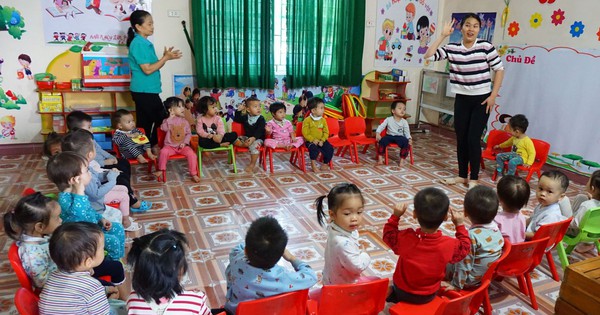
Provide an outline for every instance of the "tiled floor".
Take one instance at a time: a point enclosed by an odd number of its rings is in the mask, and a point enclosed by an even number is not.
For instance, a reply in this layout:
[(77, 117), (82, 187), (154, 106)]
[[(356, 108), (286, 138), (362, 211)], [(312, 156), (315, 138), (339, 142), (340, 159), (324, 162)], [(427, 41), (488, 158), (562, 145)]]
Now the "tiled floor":
[[(434, 132), (425, 134), (414, 134), (415, 165), (402, 168), (395, 166), (375, 166), (372, 150), (361, 156), (361, 165), (352, 164), (348, 159), (335, 157), (334, 170), (330, 172), (305, 174), (289, 164), (287, 153), (275, 154), (275, 173), (271, 174), (261, 171), (255, 174), (233, 173), (225, 155), (214, 153), (205, 158), (201, 184), (194, 184), (187, 174), (185, 160), (169, 162), (166, 184), (159, 183), (145, 173), (143, 167), (135, 167), (133, 183), (140, 196), (153, 202), (154, 206), (148, 213), (136, 216), (143, 227), (141, 231), (128, 234), (128, 239), (166, 227), (186, 232), (190, 245), (188, 259), (191, 267), (185, 282), (187, 288), (204, 290), (208, 295), (211, 306), (216, 307), (224, 303), (225, 283), (223, 276), (230, 248), (244, 239), (245, 232), (252, 220), (261, 216), (270, 215), (279, 219), (289, 235), (289, 248), (295, 255), (308, 262), (320, 273), (322, 269), (326, 235), (317, 222), (313, 203), (316, 197), (327, 192), (335, 184), (344, 181), (354, 182), (361, 188), (365, 198), (365, 221), (360, 233), (372, 258), (372, 263), (365, 273), (382, 277), (391, 277), (397, 259), (381, 240), (382, 228), (391, 212), (390, 206), (399, 201), (411, 202), (416, 192), (425, 187), (434, 186), (443, 189), (449, 196), (454, 207), (461, 207), (466, 188), (459, 186), (452, 187), (439, 184), (439, 178), (454, 176), (456, 165), (454, 140)], [(32, 187), (43, 192), (55, 192), (55, 186), (48, 182), (45, 172), (45, 163), (36, 154), (0, 157), (0, 211), (4, 212), (16, 203), (24, 187)], [(552, 281), (545, 261), (534, 273), (534, 284), (540, 307), (537, 312), (532, 309), (528, 298), (519, 293), (515, 282), (511, 279), (492, 284), (491, 295), (495, 314), (552, 314), (560, 283)], [(18, 283), (6, 258), (11, 241), (1, 232), (0, 237), (0, 313), (17, 314), (11, 302)], [(572, 196), (583, 189), (582, 183), (571, 183), (567, 194)], [(481, 183), (491, 186), (489, 166), (481, 175)], [(237, 160), (241, 171), (249, 160), (247, 155), (238, 155)], [(528, 216), (536, 203), (533, 193), (528, 206), (523, 212)], [(416, 221), (406, 214), (403, 219), (404, 225), (415, 225)], [(445, 233), (453, 233), (452, 223), (448, 222), (441, 227)], [(575, 254), (573, 260), (582, 260), (583, 256)], [(534, 188), (538, 179), (532, 179), (531, 183)]]

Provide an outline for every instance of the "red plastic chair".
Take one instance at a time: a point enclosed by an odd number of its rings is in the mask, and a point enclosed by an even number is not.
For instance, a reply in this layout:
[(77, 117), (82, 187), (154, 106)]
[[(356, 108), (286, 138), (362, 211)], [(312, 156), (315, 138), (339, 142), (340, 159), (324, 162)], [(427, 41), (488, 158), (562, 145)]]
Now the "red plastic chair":
[(517, 277), (520, 290), (523, 293), (530, 296), (532, 307), (536, 310), (538, 309), (538, 305), (531, 281), (530, 273), (538, 266), (542, 259), (546, 249), (549, 239), (548, 237), (521, 243), (513, 244), (512, 245), (509, 255), (497, 266), (496, 273), (497, 276), (506, 277)]
[[(160, 128), (157, 128), (157, 132), (158, 144), (159, 148), (163, 148), (165, 139), (167, 133)], [(186, 159), (186, 156), (185, 156), (181, 154), (176, 154), (169, 157), (168, 160)], [(163, 172), (160, 178), (158, 178), (159, 181), (162, 180), (162, 182), (166, 182), (166, 170), (160, 170), (159, 171)], [(157, 164), (156, 169), (158, 170), (158, 161), (156, 162)], [(199, 170), (197, 174), (200, 174)]]
[[(344, 120), (345, 133), (345, 137), (352, 142), (352, 145), (356, 159), (355, 163), (359, 164), (359, 159), (358, 154), (357, 145), (363, 145), (364, 147), (362, 154), (365, 154), (370, 144), (376, 145), (378, 141), (374, 138), (370, 138), (365, 135), (366, 127), (365, 119), (360, 117), (349, 117)], [(347, 149), (342, 152), (342, 156), (344, 156)]]
[(496, 154), (500, 152), (508, 152), (512, 149), (510, 147), (498, 150), (494, 150), (493, 147), (502, 143), (509, 139), (511, 136), (511, 134), (503, 130), (491, 130), (487, 138), (486, 148), (482, 151), (481, 160), (481, 169), (485, 169), (485, 165), (484, 160), (489, 160), (496, 161)]
[[(305, 147), (303, 143), (301, 146), (297, 148), (293, 147), (289, 149), (283, 148), (276, 148), (266, 147), (265, 145), (266, 151), (265, 156), (267, 156), (269, 161), (270, 171), (272, 173), (274, 173), (273, 162), (273, 153), (289, 152), (290, 154), (290, 158), (289, 160), (291, 164), (295, 165), (294, 162), (294, 158), (298, 152), (304, 151)], [(302, 165), (296, 165), (300, 170), (306, 171), (304, 170)], [(296, 137), (300, 137), (302, 136), (301, 131), (299, 136), (297, 130), (295, 134)], [(270, 134), (269, 136), (268, 134), (267, 138), (271, 138)]]
[[(239, 137), (245, 135), (245, 132), (243, 124), (233, 121), (231, 125), (231, 130), (236, 133)], [(264, 171), (266, 172), (267, 168), (266, 163), (266, 151), (264, 146), (261, 146), (258, 148), (259, 152), (259, 162), (262, 166)], [(234, 154), (239, 153), (245, 152), (249, 152), (249, 148), (245, 147), (234, 146)]]
[[(300, 165), (299, 167), (304, 171), (302, 172), (306, 172), (306, 161), (305, 154), (308, 150), (305, 144), (300, 147), (298, 152), (293, 152), (292, 155), (291, 160), (293, 164), (297, 164), (296, 163), (299, 156), (301, 158)], [(302, 137), (302, 126), (303, 126), (302, 122), (298, 122), (296, 126), (296, 137)], [(329, 165), (330, 169), (333, 170), (333, 160), (334, 159), (330, 160)], [(322, 155), (320, 155), (319, 158), (322, 162), (323, 159)]]
[[(322, 287), (320, 301), (318, 304), (318, 311), (311, 314), (325, 314), (364, 315), (375, 315), (384, 309), (387, 292), (389, 284), (389, 279), (385, 278), (368, 282), (342, 285), (327, 285)], [(315, 301), (308, 302), (315, 305)]]
[[(308, 289), (295, 291), (250, 301), (240, 302), (237, 307), (236, 315), (305, 315), (309, 313), (307, 303), (308, 293)], [(225, 312), (222, 312), (217, 315), (225, 315)]]
[[(538, 179), (541, 175), (541, 170), (542, 166), (546, 163), (547, 159), (550, 149), (550, 144), (542, 140), (536, 139), (532, 139), (536, 152), (536, 156), (533, 164), (529, 168), (525, 168), (525, 167), (521, 165), (517, 166), (517, 175), (519, 171), (523, 171), (528, 172), (525, 181), (529, 182), (534, 172), (538, 174)], [(497, 170), (495, 170), (492, 179), (495, 180), (497, 176)], [(505, 162), (505, 168), (506, 166), (508, 162)]]
[(38, 307), (39, 300), (38, 296), (28, 290), (24, 288), (19, 288), (15, 294), (14, 303), (20, 315), (39, 315), (39, 305)]
[[(340, 138), (339, 134), (340, 130), (339, 120), (332, 118), (326, 118), (327, 126), (328, 124), (329, 136), (328, 141), (333, 147), (338, 149), (335, 155), (340, 156), (344, 150), (352, 146), (352, 142), (349, 140)], [(352, 149), (350, 152), (350, 158), (352, 162), (355, 162), (355, 158)]]
[[(386, 147), (384, 157), (385, 155), (385, 165), (388, 165), (389, 160), (388, 157), (388, 150), (390, 147), (395, 148), (393, 147), (398, 148), (399, 146), (395, 143), (391, 143)], [(409, 150), (410, 164), (414, 166), (413, 150), (412, 145), (409, 145)], [(387, 128), (381, 132), (381, 137), (383, 138), (387, 133)], [(376, 161), (379, 157), (379, 150), (377, 149), (376, 152)], [(382, 119), (379, 124), (381, 124), (386, 119)], [(379, 142), (376, 142), (376, 149), (379, 145)]]
[[(115, 152), (115, 156), (118, 158), (122, 158), (122, 155), (121, 155), (117, 144), (113, 141), (112, 144), (113, 151)], [(148, 167), (148, 174), (152, 174), (152, 165), (156, 162), (151, 160), (144, 153), (144, 155), (148, 161), (147, 165)], [(128, 159), (128, 160), (131, 165), (135, 165), (140, 164), (137, 159)], [(145, 130), (142, 128), (136, 128), (138, 129), (143, 133), (145, 134)], [(115, 131), (114, 129), (111, 134), (111, 135), (114, 140), (114, 135)]]
[(549, 238), (548, 243), (546, 246), (545, 255), (554, 280), (556, 281), (560, 281), (560, 278), (557, 272), (553, 257), (551, 252), (562, 240), (567, 231), (570, 224), (574, 217), (571, 217), (566, 220), (540, 226), (540, 227), (536, 232), (532, 240), (535, 240), (545, 238)]
[(485, 280), (480, 287), (466, 295), (460, 295), (453, 291), (448, 291), (445, 296), (439, 297), (435, 297), (434, 300), (426, 304), (418, 305), (401, 302), (398, 303), (389, 309), (391, 315), (410, 314), (414, 314), (425, 315), (429, 314), (434, 315), (458, 315), (473, 314), (470, 307), (474, 304), (480, 305), (484, 296), (484, 292), (487, 292), (491, 280)]
[(19, 256), (18, 251), (18, 247), (15, 242), (10, 246), (8, 254), (8, 258), (22, 288), (23, 288), (35, 295), (38, 295), (40, 292), (34, 289), (33, 284), (31, 280), (22, 266), (22, 262)]

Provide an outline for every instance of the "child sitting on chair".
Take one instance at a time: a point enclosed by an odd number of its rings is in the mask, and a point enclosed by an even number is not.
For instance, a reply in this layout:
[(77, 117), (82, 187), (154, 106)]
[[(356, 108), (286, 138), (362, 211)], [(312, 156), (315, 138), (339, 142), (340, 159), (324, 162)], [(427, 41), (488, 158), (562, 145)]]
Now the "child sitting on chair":
[[(308, 100), (307, 108), (310, 110), (310, 115), (304, 119), (302, 127), (302, 134), (306, 142), (305, 143), (308, 149), (311, 162), (311, 166), (314, 172), (325, 170), (332, 159), (334, 151), (333, 147), (327, 140), (329, 137), (329, 132), (326, 120), (323, 116), (324, 112), (324, 101), (320, 98), (314, 97)], [(323, 166), (318, 169), (316, 161), (320, 152), (323, 156)]]
[(526, 231), (526, 240), (532, 239), (535, 233), (539, 228), (542, 225), (558, 222), (567, 219), (562, 214), (558, 203), (560, 199), (564, 197), (569, 184), (569, 178), (562, 172), (553, 170), (544, 172), (539, 179), (538, 188), (536, 191), (536, 196), (539, 203), (536, 207), (532, 216), (530, 217)]
[(235, 113), (234, 121), (243, 124), (245, 135), (238, 138), (234, 144), (241, 147), (246, 147), (249, 149), (251, 156), (251, 160), (249, 165), (245, 168), (245, 172), (252, 173), (259, 157), (259, 148), (263, 143), (265, 136), (265, 129), (266, 123), (264, 118), (261, 114), (261, 108), (260, 101), (254, 97), (249, 97), (243, 104), (239, 105)]
[(396, 303), (402, 301), (414, 304), (426, 304), (435, 298), (445, 275), (445, 271), (447, 263), (456, 263), (460, 261), (469, 253), (471, 242), (467, 231), (463, 223), (464, 219), (463, 213), (454, 210), (450, 211), (453, 222), (456, 228), (455, 238), (444, 236), (438, 228), (448, 218), (449, 200), (446, 194), (437, 188), (429, 187), (420, 191), (415, 195), (413, 215), (421, 227), (417, 229), (409, 228), (398, 230), (400, 218), (408, 208), (408, 204), (395, 204), (394, 211), (384, 226), (383, 240), (399, 257), (393, 277), (392, 293), (388, 297), (386, 301)]
[(233, 143), (237, 138), (237, 134), (234, 132), (230, 132), (226, 133), (222, 117), (218, 115), (218, 111), (216, 107), (216, 99), (210, 96), (205, 96), (200, 98), (198, 102), (197, 113), (198, 115), (196, 129), (199, 137), (198, 142), (199, 146), (206, 149), (214, 149), (220, 147), (226, 147)]
[(297, 122), (302, 121), (303, 121), (304, 117), (308, 116), (310, 114), (310, 110), (307, 107), (307, 101), (313, 97), (313, 93), (310, 91), (304, 90), (299, 98), (298, 106), (297, 104), (293, 109), (293, 120), (292, 122), (295, 126)]
[(504, 162), (508, 160), (508, 169), (506, 173), (508, 175), (515, 175), (517, 166), (522, 165), (527, 168), (531, 166), (535, 159), (536, 153), (534, 145), (532, 141), (525, 133), (528, 127), (528, 120), (524, 115), (520, 114), (511, 117), (509, 122), (510, 132), (512, 137), (500, 144), (493, 147), (496, 150), (513, 146), (511, 152), (501, 152), (496, 155), (497, 167), (497, 172), (501, 175), (503, 174), (504, 166)]
[(519, 243), (525, 241), (526, 222), (526, 217), (520, 211), (528, 202), (530, 195), (530, 186), (524, 179), (513, 175), (506, 175), (500, 179), (497, 185), (497, 193), (499, 201), (503, 211), (497, 213), (494, 221), (498, 226), (503, 236), (508, 238), (512, 244)]
[(188, 168), (193, 181), (197, 183), (201, 181), (198, 175), (198, 162), (196, 154), (190, 146), (191, 130), (189, 123), (184, 117), (184, 105), (182, 100), (178, 97), (170, 97), (165, 100), (164, 105), (169, 114), (167, 118), (163, 120), (160, 129), (166, 133), (163, 146), (160, 151), (158, 162), (158, 170), (153, 174), (160, 178), (166, 168), (169, 157), (176, 154), (180, 154), (186, 157), (188, 164)]
[[(590, 177), (586, 185), (586, 194), (580, 194), (575, 197), (573, 204), (573, 208), (576, 209), (573, 215), (573, 219), (566, 233), (571, 236), (575, 236), (579, 233), (581, 221), (587, 212), (592, 209), (600, 207), (600, 170), (596, 170)], [(582, 252), (586, 252), (593, 248), (595, 244), (586, 244), (582, 243), (578, 246), (577, 251)]]
[[(395, 101), (391, 103), (391, 111), (392, 115), (384, 120), (382, 124), (380, 124), (376, 130), (376, 140), (379, 141), (378, 150), (378, 164), (382, 165), (384, 162), (385, 151), (387, 146), (392, 143), (397, 144), (400, 148), (400, 157), (399, 166), (403, 166), (404, 161), (407, 157), (409, 153), (409, 148), (412, 144), (412, 139), (408, 123), (404, 118), (406, 111), (406, 104), (401, 101)], [(386, 134), (382, 139), (381, 134), (386, 129)]]
[(135, 127), (135, 122), (132, 113), (124, 109), (119, 109), (114, 113), (114, 118), (116, 129), (112, 140), (116, 143), (122, 156), (128, 159), (137, 159), (140, 164), (148, 163), (148, 160), (144, 156), (144, 152), (150, 160), (156, 160), (156, 155), (153, 154), (148, 137)]
[(274, 118), (267, 123), (265, 128), (266, 134), (271, 136), (271, 138), (265, 139), (265, 146), (275, 149), (276, 148), (284, 148), (289, 149), (293, 147), (298, 148), (304, 143), (304, 139), (301, 137), (296, 137), (292, 123), (289, 120), (285, 119), (286, 115), (286, 109), (284, 104), (280, 102), (275, 102), (270, 105), (269, 110)]
[(446, 270), (447, 274), (447, 279), (451, 280), (449, 289), (454, 289), (473, 288), (481, 284), (481, 279), (488, 269), (488, 266), (495, 261), (501, 256), (504, 243), (503, 237), (497, 225), (493, 221), (497, 213), (499, 202), (496, 193), (493, 189), (482, 185), (478, 185), (468, 191), (465, 196), (464, 201), (464, 214), (472, 223), (468, 231), (471, 242), (470, 251), (464, 259), (457, 263), (448, 265)]
[[(317, 276), (310, 266), (298, 259), (286, 249), (288, 239), (286, 233), (274, 217), (262, 217), (251, 223), (246, 235), (245, 244), (240, 244), (232, 249), (229, 256), (229, 264), (226, 269), (227, 288), (225, 308), (228, 314), (235, 314), (239, 303), (288, 292), (302, 290), (312, 287), (317, 281)], [(295, 271), (291, 272), (276, 263), (282, 258), (292, 264)]]

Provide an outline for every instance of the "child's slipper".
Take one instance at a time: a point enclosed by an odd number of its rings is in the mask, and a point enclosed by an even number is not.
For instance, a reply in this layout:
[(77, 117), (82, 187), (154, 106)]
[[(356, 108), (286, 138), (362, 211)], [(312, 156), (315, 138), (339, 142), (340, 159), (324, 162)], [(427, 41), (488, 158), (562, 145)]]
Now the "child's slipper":
[(137, 231), (141, 229), (141, 225), (137, 222), (131, 222), (130, 226), (126, 227), (124, 230), (129, 232), (133, 232)]
[(144, 213), (152, 207), (152, 203), (148, 201), (144, 200), (143, 199), (140, 203), (140, 207), (138, 208), (131, 207), (130, 210), (131, 212), (136, 213)]

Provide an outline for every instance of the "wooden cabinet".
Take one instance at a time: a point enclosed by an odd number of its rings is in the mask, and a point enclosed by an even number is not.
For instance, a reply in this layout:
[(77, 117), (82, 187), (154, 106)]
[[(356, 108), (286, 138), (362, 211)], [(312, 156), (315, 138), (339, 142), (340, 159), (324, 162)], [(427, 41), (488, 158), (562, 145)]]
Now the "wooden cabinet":
[(92, 116), (92, 128), (98, 143), (105, 149), (110, 149), (110, 134), (113, 130), (112, 125), (113, 114), (119, 109), (124, 109), (134, 112), (135, 106), (128, 87), (106, 87), (101, 89), (86, 89), (75, 91), (68, 89), (42, 90), (38, 90), (39, 98), (38, 112), (41, 116), (42, 125), (41, 132), (44, 136), (53, 131), (59, 133), (66, 133), (67, 129), (66, 122), (66, 118), (69, 113), (76, 110), (80, 110)]
[(398, 81), (384, 80), (381, 75), (391, 76), (391, 72), (372, 71), (366, 74), (361, 84), (361, 98), (366, 108), (366, 120), (367, 128), (366, 132), (367, 136), (374, 137), (376, 129), (380, 120), (391, 115), (390, 106), (393, 101), (400, 100), (406, 102), (410, 100), (406, 95), (406, 87), (411, 81)]
[(597, 295), (600, 290), (600, 257), (593, 257), (580, 262), (569, 265), (566, 269), (563, 281), (561, 284), (559, 296), (555, 305), (555, 314), (561, 315), (598, 314), (600, 310), (600, 296)]

